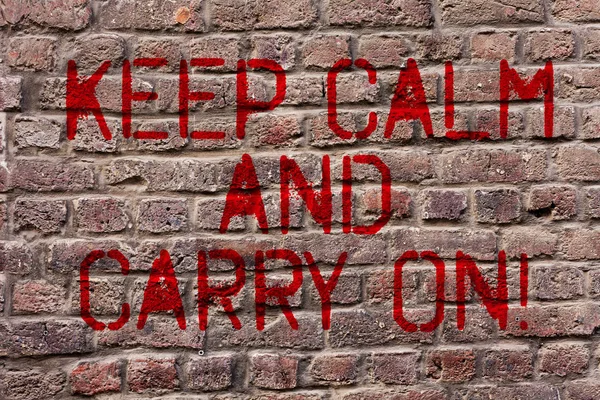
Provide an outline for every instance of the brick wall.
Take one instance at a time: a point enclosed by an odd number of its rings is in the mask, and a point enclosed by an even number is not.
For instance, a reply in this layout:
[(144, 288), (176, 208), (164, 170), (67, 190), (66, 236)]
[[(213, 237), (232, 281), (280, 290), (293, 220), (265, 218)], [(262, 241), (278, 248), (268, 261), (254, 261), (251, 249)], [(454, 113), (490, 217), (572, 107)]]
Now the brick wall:
[[(141, 399), (158, 395), (175, 399), (448, 399), (600, 399), (597, 329), (600, 325), (600, 231), (595, 224), (600, 215), (600, 66), (600, 2), (595, 0), (277, 0), (0, 0), (0, 198), (0, 398), (14, 400), (86, 397)], [(322, 329), (320, 296), (306, 267), (301, 288), (287, 299), (300, 328), (293, 330), (276, 302), (268, 302), (264, 331), (255, 326), (254, 252), (276, 248), (312, 253), (325, 279), (330, 277), (342, 250), (349, 254), (332, 297), (331, 329)], [(445, 319), (433, 332), (404, 332), (393, 319), (394, 262), (405, 250), (433, 250), (446, 260)], [(374, 236), (342, 233), (342, 156), (360, 153), (376, 154), (392, 169), (392, 216), (388, 224)], [(243, 327), (235, 331), (223, 308), (211, 307), (207, 331), (198, 329), (197, 252), (215, 248), (234, 248), (246, 261), (246, 284), (232, 305)], [(289, 234), (280, 231), (279, 156), (294, 158), (309, 181), (319, 184), (323, 154), (331, 157), (334, 211), (332, 233), (326, 236), (299, 199), (293, 199)], [(235, 136), (237, 60), (254, 58), (274, 59), (287, 73), (286, 99), (274, 111), (251, 116), (243, 141)], [(510, 103), (508, 139), (499, 138), (499, 64), (504, 59), (530, 77), (549, 60), (554, 61), (555, 91), (554, 138), (544, 138), (543, 100)], [(473, 290), (467, 291), (465, 330), (457, 329), (455, 251), (467, 252), (494, 286), (499, 250), (507, 252), (509, 300), (508, 327), (501, 330)], [(218, 232), (234, 168), (245, 152), (253, 156), (271, 231), (262, 235), (254, 218), (234, 218), (226, 234)], [(66, 139), (66, 82), (68, 60), (76, 60), (79, 75), (91, 75), (105, 60), (112, 65), (95, 90), (113, 138), (103, 138), (95, 118), (79, 121), (74, 141)], [(418, 62), (433, 123), (434, 137), (427, 138), (419, 121), (399, 122), (389, 139), (382, 135), (399, 72), (410, 57)], [(161, 249), (170, 252), (188, 325), (181, 331), (173, 312), (151, 313), (143, 330), (135, 328), (150, 270)], [(194, 57), (223, 57), (222, 67), (198, 71), (190, 78), (195, 89), (215, 92), (214, 100), (193, 103), (190, 124), (196, 129), (225, 131), (224, 140), (181, 138), (178, 129), (179, 61)], [(370, 138), (342, 140), (327, 125), (326, 73), (338, 59), (363, 57), (377, 69), (377, 82), (371, 85), (360, 68), (338, 76), (339, 124), (350, 130), (363, 129), (370, 111), (377, 111), (380, 123)], [(134, 68), (133, 89), (158, 93), (158, 100), (133, 103), (133, 129), (169, 131), (167, 140), (123, 138), (121, 119), (121, 74), (124, 61), (142, 57), (165, 57), (168, 63), (160, 68)], [(130, 261), (130, 273), (124, 276), (116, 263), (105, 257), (90, 268), (91, 314), (100, 321), (115, 321), (124, 302), (131, 304), (131, 320), (119, 330), (94, 330), (80, 318), (80, 262), (95, 249), (119, 249)], [(436, 303), (434, 269), (427, 262), (405, 266), (403, 289), (405, 316), (414, 322), (430, 320)], [(367, 166), (353, 167), (353, 222), (371, 223), (381, 211), (379, 175)], [(455, 128), (490, 132), (487, 141), (451, 140), (444, 137), (444, 62), (450, 59), (455, 67)], [(274, 95), (274, 78), (268, 73), (250, 74), (251, 98), (267, 100)], [(520, 302), (519, 257), (523, 252), (529, 257), (529, 291), (527, 308)], [(292, 282), (290, 267), (271, 261), (265, 275), (272, 285)], [(236, 277), (230, 264), (214, 262), (209, 265), (211, 283), (230, 282)]]

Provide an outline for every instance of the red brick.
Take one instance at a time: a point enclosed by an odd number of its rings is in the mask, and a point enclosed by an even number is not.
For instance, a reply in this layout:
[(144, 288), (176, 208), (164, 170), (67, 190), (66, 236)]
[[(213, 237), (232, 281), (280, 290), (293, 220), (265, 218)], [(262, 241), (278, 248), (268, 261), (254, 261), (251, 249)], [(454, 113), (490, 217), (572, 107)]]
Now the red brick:
[(224, 61), (224, 65), (218, 67), (202, 68), (203, 71), (237, 71), (237, 62), (240, 57), (240, 40), (234, 36), (220, 36), (214, 36), (197, 38), (190, 41), (190, 58), (222, 58)]
[(536, 298), (543, 300), (562, 300), (573, 299), (582, 296), (584, 292), (584, 275), (582, 271), (574, 267), (564, 266), (548, 266), (546, 267), (535, 267), (534, 272), (534, 281), (536, 292)]
[(329, 354), (325, 355), (319, 355), (314, 358), (310, 367), (310, 373), (315, 383), (325, 385), (346, 385), (355, 383), (358, 375), (358, 363), (359, 359), (357, 355), (351, 354)]
[(460, 220), (467, 207), (467, 196), (464, 191), (448, 190), (441, 190), (429, 189), (421, 192), (421, 215), (422, 219), (433, 219)]
[(102, 393), (115, 392), (120, 392), (121, 388), (121, 362), (115, 361), (113, 362), (81, 362), (76, 368), (71, 371), (69, 379), (72, 393), (75, 394), (91, 396)]
[(5, 76), (0, 78), (0, 111), (13, 111), (21, 109), (22, 91), (22, 86), (23, 78), (14, 76)]
[(264, 147), (268, 146), (279, 147), (297, 147), (302, 136), (301, 125), (301, 121), (294, 115), (283, 115), (267, 114), (265, 115), (258, 115), (250, 118), (246, 131), (251, 140), (254, 147)]
[(514, 189), (492, 189), (490, 190), (477, 190), (474, 192), (475, 204), (475, 216), (477, 221), (483, 223), (508, 223), (515, 222), (520, 220), (522, 204), (519, 191)]
[(76, 62), (78, 73), (83, 74), (91, 74), (97, 70), (105, 61), (111, 61), (111, 69), (115, 69), (121, 66), (125, 56), (126, 43), (124, 39), (120, 36), (112, 34), (92, 34), (78, 37), (71, 43), (69, 43), (69, 51), (72, 48), (73, 53), (70, 59)]
[(475, 354), (473, 350), (461, 349), (449, 349), (445, 350), (434, 350), (427, 355), (427, 376), (436, 379), (441, 379), (441, 381), (451, 383), (460, 383), (470, 381), (475, 375)]
[[(405, 188), (391, 188), (391, 203), (390, 207), (391, 213), (391, 217), (395, 219), (402, 219), (410, 216), (411, 212), (411, 206), (412, 202), (410, 194)], [(381, 198), (382, 196), (381, 189), (372, 189), (374, 188), (361, 192), (359, 201), (361, 209), (364, 209), (364, 214), (363, 218), (366, 220), (372, 221), (381, 215)]]
[(120, 232), (127, 228), (129, 223), (129, 218), (126, 212), (125, 201), (114, 198), (81, 198), (75, 201), (76, 219), (79, 230), (83, 231), (99, 233), (104, 232)]
[(419, 364), (420, 354), (416, 352), (398, 352), (394, 353), (375, 353), (370, 357), (371, 367), (370, 372), (373, 383), (380, 382), (388, 384), (397, 384), (406, 385), (415, 384), (419, 377), (419, 372), (420, 366)]
[[(316, 315), (297, 315), (298, 326), (298, 330), (293, 330), (285, 317), (281, 316), (274, 322), (265, 327), (264, 333), (265, 339), (265, 345), (269, 347), (290, 348), (305, 350), (312, 350), (319, 349), (324, 347), (324, 334), (320, 316)], [(295, 306), (292, 299), (288, 297), (291, 307)]]
[(56, 120), (52, 119), (24, 116), (19, 116), (15, 119), (14, 126), (15, 144), (19, 149), (23, 148), (32, 147), (56, 149), (60, 147), (61, 137), (64, 128), (62, 123)]
[(201, 0), (178, 0), (174, 1), (160, 0), (110, 0), (103, 3), (99, 11), (99, 21), (101, 26), (106, 29), (128, 29), (132, 28), (144, 30), (162, 30), (196, 32), (201, 32), (205, 30), (202, 14), (205, 2)]
[[(575, 126), (575, 111), (574, 107), (566, 106), (557, 106), (554, 111), (553, 132), (552, 130), (553, 137), (562, 138), (574, 138), (576, 133)], [(526, 114), (527, 124), (525, 135), (532, 138), (545, 138), (544, 106), (529, 108)]]
[(358, 57), (366, 59), (376, 68), (394, 67), (398, 68), (404, 64), (407, 55), (410, 51), (410, 44), (405, 36), (388, 34), (376, 35), (364, 35), (360, 37), (358, 51)]
[(506, 254), (511, 257), (519, 258), (523, 252), (530, 258), (539, 256), (552, 255), (558, 250), (558, 237), (549, 231), (537, 228), (531, 229), (524, 227), (514, 228), (505, 231), (502, 238), (500, 248), (506, 251)]
[(418, 43), (419, 55), (421, 59), (427, 60), (440, 63), (450, 60), (455, 60), (461, 57), (462, 44), (463, 40), (459, 35), (446, 35), (434, 34), (432, 35), (422, 35), (418, 37)]
[(544, 345), (540, 350), (538, 356), (540, 360), (539, 368), (541, 372), (561, 376), (565, 376), (569, 374), (584, 374), (588, 368), (590, 357), (590, 352), (588, 347), (582, 343), (552, 343)]
[(440, 3), (442, 22), (443, 26), (462, 25), (499, 24), (540, 23), (544, 21), (544, 10), (541, 1), (524, 2), (519, 0), (512, 0), (501, 3), (494, 3), (483, 0), (472, 0), (468, 1), (452, 0), (441, 0)]
[(533, 368), (534, 356), (527, 346), (510, 346), (512, 347), (500, 348), (486, 351), (484, 355), (483, 362), (484, 369), (483, 373), (486, 378), (495, 381), (526, 381), (530, 379), (533, 373)]
[(563, 250), (567, 259), (572, 260), (582, 260), (589, 259), (591, 260), (600, 258), (600, 245), (597, 244), (599, 238), (600, 232), (595, 230), (581, 228), (579, 229), (569, 229), (564, 232), (561, 241), (563, 244)]
[(251, 58), (262, 58), (276, 61), (285, 71), (289, 70), (294, 68), (296, 59), (295, 57), (296, 49), (296, 44), (293, 36), (281, 34), (275, 35), (255, 35), (251, 37), (251, 45), (252, 49), (250, 55)]
[(593, 381), (578, 380), (576, 381), (569, 381), (565, 382), (565, 390), (566, 400), (588, 400), (597, 398), (600, 394), (600, 386), (597, 382)]
[(596, 1), (594, 0), (584, 0), (576, 2), (568, 0), (557, 0), (553, 2), (552, 11), (554, 18), (561, 21), (576, 22), (595, 22), (600, 20), (600, 10)]
[(582, 110), (582, 122), (578, 138), (583, 139), (595, 139), (600, 138), (600, 107), (587, 107)]
[(559, 220), (570, 219), (576, 215), (576, 188), (569, 186), (536, 186), (531, 188), (529, 198), (528, 211), (537, 216), (548, 216), (553, 220)]
[(22, 198), (15, 201), (14, 212), (14, 227), (16, 231), (32, 229), (38, 230), (44, 233), (53, 233), (60, 232), (65, 225), (67, 220), (67, 202), (63, 200), (52, 200), (48, 199), (42, 200), (35, 200)]
[(175, 366), (176, 360), (173, 358), (139, 358), (130, 360), (127, 366), (127, 381), (130, 391), (138, 393), (167, 393), (176, 390), (179, 386), (178, 374)]
[(568, 30), (546, 30), (542, 31), (537, 31), (529, 32), (525, 44), (525, 54), (530, 62), (537, 62), (547, 60), (563, 60), (571, 57), (574, 53), (574, 40), (572, 32)]
[(25, 275), (30, 273), (34, 267), (31, 249), (26, 244), (16, 241), (11, 242), (0, 242), (0, 272), (4, 271), (9, 274), (20, 275)]
[(570, 100), (574, 102), (592, 102), (600, 99), (600, 86), (599, 82), (600, 72), (600, 68), (586, 67), (582, 67), (576, 68), (565, 68), (554, 72), (558, 76), (559, 84), (555, 94), (556, 97)]
[(588, 29), (583, 31), (580, 36), (583, 42), (582, 45), (582, 56), (587, 59), (596, 60), (600, 57), (600, 30), (596, 29)]
[(66, 291), (63, 287), (41, 280), (33, 280), (31, 281), (20, 281), (14, 284), (13, 290), (12, 305), (13, 313), (18, 314), (59, 313), (64, 307)]
[(496, 255), (496, 236), (492, 231), (484, 230), (437, 229), (433, 228), (401, 228), (392, 231), (392, 257), (394, 261), (406, 251), (411, 250), (423, 251), (428, 250), (433, 251), (442, 257), (454, 258), (458, 249), (476, 259), (489, 260), (494, 260)]
[(185, 230), (187, 227), (188, 214), (187, 203), (184, 199), (166, 199), (158, 200), (149, 199), (140, 201), (138, 211), (138, 230), (155, 233), (159, 233)]
[(329, 70), (336, 62), (343, 58), (350, 58), (350, 36), (346, 35), (320, 35), (309, 39), (305, 42), (301, 52), (304, 67), (309, 68), (313, 67), (321, 69), (325, 69)]
[(17, 370), (4, 372), (4, 376), (0, 375), (0, 383), (2, 387), (3, 398), (7, 400), (38, 399), (46, 399), (56, 397), (64, 389), (66, 380), (64, 374), (59, 371), (41, 371), (37, 369), (28, 368), (27, 370)]
[(516, 50), (517, 36), (514, 32), (508, 32), (485, 31), (476, 33), (472, 36), (470, 44), (471, 48), (471, 59), (476, 62), (497, 62), (504, 59), (511, 64), (514, 62)]
[(15, 188), (27, 191), (80, 191), (93, 188), (95, 181), (93, 167), (87, 164), (33, 160), (17, 160), (12, 166), (11, 174), (12, 178), (11, 184)]
[(187, 364), (188, 388), (192, 390), (210, 391), (223, 390), (231, 386), (233, 381), (233, 375), (234, 361), (231, 355), (213, 356), (208, 357), (191, 359)]
[(179, 63), (182, 57), (180, 47), (180, 42), (175, 39), (158, 39), (150, 37), (138, 39), (134, 51), (134, 58), (163, 58), (167, 60), (167, 65), (157, 68), (144, 67), (134, 68), (136, 72), (146, 72), (150, 71), (155, 72), (168, 72), (179, 71)]
[(292, 389), (297, 386), (298, 360), (295, 356), (286, 356), (275, 354), (255, 354), (250, 357), (250, 371), (251, 375), (250, 382), (255, 386), (260, 388), (281, 390), (282, 389)]
[(286, 0), (282, 3), (271, 0), (252, 0), (248, 1), (240, 0), (217, 0), (212, 2), (211, 6), (212, 24), (220, 30), (241, 31), (241, 30), (260, 29), (305, 28), (313, 26), (317, 19), (317, 11), (316, 6), (312, 1), (308, 0), (292, 1)]
[(9, 44), (7, 55), (7, 64), (17, 70), (26, 71), (47, 71), (52, 70), (54, 64), (54, 60), (56, 48), (56, 39), (45, 37), (18, 37), (12, 39)]
[(368, 26), (399, 26), (426, 27), (432, 24), (432, 13), (430, 3), (422, 0), (404, 0), (393, 3), (380, 2), (375, 0), (363, 0), (350, 2), (345, 0), (332, 0), (328, 3), (327, 14), (329, 19), (329, 23), (333, 25)]
[(600, 218), (600, 187), (589, 187), (584, 190), (586, 204), (587, 208), (586, 211), (590, 218)]
[[(506, 331), (501, 331), (502, 336), (531, 337), (587, 336), (591, 335), (600, 324), (600, 320), (598, 316), (599, 309), (594, 303), (582, 303), (575, 305), (559, 305), (555, 304), (545, 307), (534, 305), (530, 305), (526, 308), (509, 308), (508, 319), (508, 325)], [(527, 322), (527, 329), (522, 329), (521, 322)], [(560, 324), (555, 322), (560, 320)]]
[(582, 145), (575, 145), (573, 146), (564, 146), (559, 148), (556, 158), (556, 162), (558, 169), (558, 174), (561, 179), (569, 181), (573, 180), (578, 181), (594, 181), (599, 179), (600, 175), (600, 156), (594, 147)]

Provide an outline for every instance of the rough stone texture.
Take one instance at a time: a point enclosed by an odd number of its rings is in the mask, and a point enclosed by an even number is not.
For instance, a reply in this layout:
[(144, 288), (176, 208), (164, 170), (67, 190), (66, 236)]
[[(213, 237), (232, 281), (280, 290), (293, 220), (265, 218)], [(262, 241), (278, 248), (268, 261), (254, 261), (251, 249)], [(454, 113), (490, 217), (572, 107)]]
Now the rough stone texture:
[[(89, 398), (240, 400), (590, 400), (600, 399), (598, 334), (600, 327), (600, 185), (600, 28), (600, 2), (593, 0), (0, 0), (0, 400), (33, 400)], [(526, 85), (549, 60), (554, 63), (554, 137), (547, 139), (543, 93), (535, 87), (533, 100), (520, 98)], [(517, 70), (523, 82), (510, 85), (506, 138), (501, 135), (500, 60)], [(281, 156), (294, 160), (301, 171), (290, 180), (289, 223), (284, 225)], [(508, 312), (504, 321), (499, 274), (503, 250), (506, 255)], [(421, 83), (433, 134), (428, 136), (429, 119), (413, 114)], [(131, 66), (131, 137), (126, 123), (127, 65)], [(521, 304), (520, 268), (528, 265), (528, 305)], [(174, 277), (185, 315), (174, 311), (169, 296)], [(277, 94), (276, 80), (284, 74), (286, 85), (275, 109), (266, 109)], [(275, 61), (283, 73), (252, 66), (251, 59)], [(156, 262), (162, 249), (168, 251), (175, 276)], [(462, 281), (456, 258), (462, 253), (472, 260)], [(190, 90), (188, 136), (183, 129), (186, 85)], [(136, 329), (145, 296), (150, 309), (143, 329)], [(454, 111), (444, 107), (450, 100), (448, 62), (452, 62)], [(140, 58), (165, 58), (165, 66), (140, 66)], [(264, 272), (264, 327), (257, 317)], [(80, 273), (82, 260), (94, 258), (87, 282)], [(344, 58), (354, 64), (335, 75), (330, 67)], [(436, 279), (441, 264), (425, 252), (434, 252), (443, 260), (444, 280)], [(80, 310), (88, 283), (90, 317)], [(220, 232), (225, 210), (234, 212), (226, 231)], [(104, 136), (94, 95), (111, 134)], [(204, 271), (212, 296), (202, 298)], [(406, 75), (413, 59), (421, 77)], [(140, 138), (141, 132), (160, 132), (160, 139)], [(206, 301), (207, 329), (198, 326)], [(223, 66), (202, 65), (210, 58), (223, 59)], [(262, 231), (260, 194), (268, 228)], [(415, 250), (420, 259), (397, 263)], [(89, 108), (73, 109), (74, 100), (84, 100)], [(331, 228), (327, 208), (329, 183), (331, 187)], [(443, 306), (444, 316), (436, 327), (435, 312)], [(91, 318), (109, 326), (94, 331)], [(187, 67), (189, 83), (178, 74)], [(246, 88), (246, 76), (248, 104), (240, 103)], [(464, 315), (459, 291), (464, 286)]]

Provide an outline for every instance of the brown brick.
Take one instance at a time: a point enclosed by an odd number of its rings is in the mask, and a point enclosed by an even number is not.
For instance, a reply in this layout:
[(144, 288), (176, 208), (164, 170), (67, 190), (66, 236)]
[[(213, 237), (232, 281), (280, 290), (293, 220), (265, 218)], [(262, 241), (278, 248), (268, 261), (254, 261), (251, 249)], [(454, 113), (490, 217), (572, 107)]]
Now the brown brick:
[(56, 48), (55, 44), (56, 40), (54, 38), (42, 37), (31, 37), (20, 37), (14, 38), (10, 41), (7, 56), (7, 61), (10, 66), (17, 70), (27, 71), (31, 70), (36, 71), (48, 71), (53, 68)]
[(600, 175), (600, 156), (596, 148), (590, 146), (580, 145), (573, 145), (571, 146), (563, 146), (558, 149), (558, 153), (556, 157), (556, 162), (558, 169), (558, 176), (562, 179), (568, 181), (574, 180), (577, 181), (594, 181), (599, 179)]
[(319, 355), (314, 358), (311, 364), (310, 371), (311, 376), (317, 384), (346, 385), (356, 382), (358, 371), (358, 356), (346, 354), (333, 354), (329, 355)]
[(505, 250), (508, 256), (518, 258), (524, 253), (530, 258), (538, 256), (552, 255), (558, 250), (558, 236), (547, 230), (537, 229), (530, 229), (523, 227), (516, 228), (516, 227), (504, 232), (500, 248)]
[(174, 1), (160, 0), (109, 0), (102, 4), (99, 11), (99, 21), (101, 26), (106, 29), (128, 29), (132, 28), (153, 31), (166, 29), (172, 31), (203, 32), (205, 28), (202, 16), (204, 4), (204, 0), (178, 0)]
[(129, 223), (129, 218), (126, 212), (125, 201), (113, 198), (82, 198), (75, 201), (76, 217), (78, 228), (83, 231), (100, 233), (103, 232), (118, 232), (126, 229)]
[(66, 291), (62, 286), (55, 285), (43, 280), (36, 280), (34, 281), (20, 281), (16, 283), (13, 288), (12, 308), (15, 314), (57, 313), (63, 309), (66, 295)]
[(350, 36), (346, 35), (319, 35), (305, 41), (301, 51), (303, 63), (306, 68), (313, 67), (323, 69), (329, 69), (338, 61), (343, 58), (350, 58)]
[(518, 221), (520, 218), (522, 205), (520, 198), (520, 191), (513, 189), (499, 189), (483, 190), (474, 191), (475, 205), (475, 217), (478, 222), (487, 223), (509, 223)]
[(371, 371), (370, 369), (371, 379), (375, 382), (380, 382), (388, 384), (397, 384), (406, 385), (415, 384), (419, 377), (419, 372), (420, 367), (419, 362), (420, 354), (416, 352), (376, 353), (372, 355), (370, 359), (371, 365)]
[(350, 2), (345, 0), (332, 0), (328, 3), (327, 14), (329, 19), (329, 23), (333, 25), (368, 26), (399, 26), (426, 27), (432, 25), (432, 12), (429, 2), (421, 0), (404, 0), (393, 3), (384, 3), (373, 0), (363, 0)]
[(14, 226), (16, 231), (31, 229), (39, 230), (44, 233), (53, 233), (60, 232), (65, 225), (67, 220), (67, 205), (65, 200), (39, 200), (25, 199), (21, 198), (16, 201), (14, 208)]
[(186, 229), (187, 225), (188, 215), (187, 204), (185, 200), (181, 199), (169, 199), (155, 200), (149, 199), (140, 201), (138, 212), (138, 230), (156, 233), (178, 231)]
[(441, 379), (441, 381), (451, 383), (458, 383), (467, 382), (475, 376), (475, 354), (472, 350), (460, 349), (446, 350), (435, 350), (427, 355), (427, 375), (435, 379)]
[(229, 355), (223, 356), (213, 356), (201, 358), (195, 358), (187, 362), (188, 387), (192, 390), (210, 391), (223, 390), (231, 386), (233, 381), (233, 375), (234, 362), (233, 357)]
[(116, 361), (112, 362), (81, 362), (76, 368), (71, 371), (69, 379), (72, 393), (77, 394), (91, 396), (102, 393), (117, 392), (121, 391), (121, 362)]
[(576, 188), (569, 186), (536, 186), (531, 188), (529, 199), (528, 211), (537, 216), (548, 216), (554, 220), (559, 220), (570, 219), (576, 215)]
[(488, 379), (495, 381), (525, 381), (529, 380), (533, 373), (533, 368), (534, 356), (527, 346), (523, 346), (510, 347), (495, 349), (486, 351), (483, 358), (484, 376)]
[(130, 360), (127, 366), (127, 381), (130, 391), (138, 393), (167, 393), (173, 391), (178, 388), (179, 384), (178, 374), (175, 365), (176, 360), (173, 358), (138, 358)]
[(381, 35), (364, 35), (360, 37), (358, 51), (358, 57), (366, 59), (376, 68), (394, 67), (398, 68), (403, 65), (410, 50), (410, 46), (405, 36), (386, 34)]
[(583, 42), (582, 56), (587, 59), (596, 60), (600, 57), (600, 30), (596, 29), (588, 29), (581, 33), (581, 37)]
[(462, 38), (458, 35), (444, 35), (435, 34), (431, 35), (422, 35), (418, 37), (418, 43), (419, 55), (422, 59), (440, 63), (446, 61), (459, 59), (461, 55), (462, 45)]
[(60, 147), (61, 138), (63, 129), (63, 124), (56, 120), (52, 119), (24, 116), (19, 116), (15, 118), (14, 127), (15, 143), (18, 148), (34, 147), (56, 149)]
[(513, 32), (482, 31), (477, 33), (472, 36), (470, 44), (471, 48), (471, 60), (478, 62), (497, 62), (503, 59), (507, 60), (511, 65), (514, 61), (516, 51), (517, 35)]
[(317, 18), (317, 9), (315, 4), (310, 0), (291, 1), (286, 0), (282, 3), (271, 0), (253, 0), (249, 1), (231, 0), (216, 0), (211, 4), (212, 20), (212, 24), (221, 30), (240, 31), (240, 30), (261, 29), (302, 28), (312, 27), (315, 23)]
[(286, 71), (291, 69), (295, 66), (296, 56), (296, 44), (293, 36), (289, 35), (278, 34), (276, 35), (256, 35), (251, 37), (251, 45), (252, 49), (250, 55), (251, 58), (260, 58), (274, 60)]
[(546, 30), (540, 31), (529, 32), (528, 36), (525, 43), (525, 54), (529, 61), (536, 62), (547, 60), (563, 60), (572, 56), (574, 52), (574, 40), (572, 32), (568, 30)]
[(12, 166), (12, 185), (16, 188), (28, 191), (80, 191), (93, 188), (95, 179), (93, 169), (93, 167), (87, 164), (60, 162), (33, 160), (17, 160)]
[(71, 59), (76, 62), (77, 68), (79, 74), (91, 74), (97, 70), (105, 61), (110, 61), (112, 70), (120, 67), (125, 56), (126, 43), (122, 37), (112, 34), (93, 34), (77, 37), (74, 41), (69, 43), (69, 49), (72, 53)]
[(535, 267), (534, 271), (536, 295), (537, 298), (543, 300), (562, 300), (573, 299), (582, 296), (584, 291), (584, 275), (582, 271), (574, 267), (564, 266), (548, 266), (544, 267)]
[(202, 70), (211, 71), (237, 71), (237, 62), (240, 56), (240, 40), (234, 36), (220, 36), (214, 36), (197, 38), (190, 41), (190, 58), (222, 58), (224, 61), (224, 65), (219, 67), (211, 67)]
[(429, 189), (421, 192), (421, 217), (424, 219), (436, 219), (457, 220), (461, 218), (467, 207), (467, 196), (464, 191), (448, 190), (435, 190)]
[(38, 399), (45, 399), (55, 397), (64, 389), (66, 381), (64, 373), (57, 371), (43, 371), (28, 368), (27, 370), (23, 370), (7, 371), (0, 379), (2, 383), (5, 400)]
[(484, 0), (472, 0), (468, 1), (452, 0), (441, 0), (440, 5), (442, 16), (442, 23), (447, 26), (458, 25), (502, 24), (537, 23), (544, 21), (544, 10), (541, 1), (536, 1), (526, 2), (519, 0), (512, 0), (501, 3), (491, 3)]
[(555, 0), (552, 5), (552, 13), (555, 18), (562, 21), (575, 22), (595, 22), (600, 20), (600, 10), (595, 0), (584, 0), (574, 3), (568, 0)]
[(268, 389), (292, 389), (296, 387), (297, 383), (298, 358), (291, 356), (286, 356), (274, 354), (253, 354), (250, 359), (250, 367), (251, 377), (250, 382), (256, 387)]
[(582, 374), (586, 372), (588, 368), (590, 357), (590, 352), (588, 347), (582, 343), (570, 343), (552, 343), (544, 345), (539, 352), (540, 363), (539, 368), (541, 372), (552, 374), (560, 376), (565, 376), (569, 374)]
[(22, 97), (22, 84), (23, 80), (21, 77), (11, 76), (0, 77), (0, 111), (9, 111), (20, 110)]

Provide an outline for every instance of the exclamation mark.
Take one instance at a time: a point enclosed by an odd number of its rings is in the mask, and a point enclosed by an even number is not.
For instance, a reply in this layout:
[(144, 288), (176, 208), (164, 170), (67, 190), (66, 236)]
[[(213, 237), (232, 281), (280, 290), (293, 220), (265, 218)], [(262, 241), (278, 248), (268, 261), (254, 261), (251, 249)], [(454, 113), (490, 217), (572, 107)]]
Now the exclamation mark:
[[(521, 307), (527, 307), (528, 295), (528, 266), (527, 255), (522, 252), (520, 260), (520, 295)], [(528, 325), (526, 321), (520, 320), (520, 327), (523, 331), (528, 329)]]

